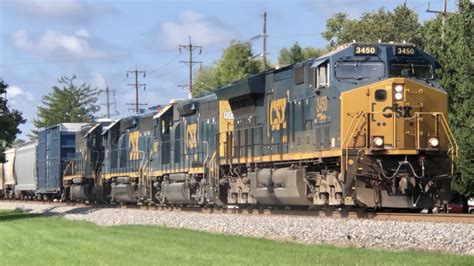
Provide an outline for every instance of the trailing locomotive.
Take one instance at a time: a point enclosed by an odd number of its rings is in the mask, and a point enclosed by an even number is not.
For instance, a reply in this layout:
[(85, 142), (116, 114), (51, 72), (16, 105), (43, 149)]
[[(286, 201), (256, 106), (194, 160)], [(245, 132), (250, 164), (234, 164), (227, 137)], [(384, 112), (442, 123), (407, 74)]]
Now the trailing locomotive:
[(272, 69), (234, 82), (202, 97), (172, 102), (157, 112), (121, 119), (109, 125), (99, 124), (93, 125), (76, 134), (76, 159), (70, 161), (68, 171), (64, 172), (63, 184), (66, 198), (74, 200), (183, 205), (290, 206), (353, 206), (373, 208), (392, 208), (415, 209), (442, 207), (450, 200), (451, 164), (457, 153), (457, 147), (447, 122), (447, 94), (438, 84), (435, 74), (437, 63), (434, 58), (413, 45), (402, 43), (353, 43), (317, 58), (276, 69)]

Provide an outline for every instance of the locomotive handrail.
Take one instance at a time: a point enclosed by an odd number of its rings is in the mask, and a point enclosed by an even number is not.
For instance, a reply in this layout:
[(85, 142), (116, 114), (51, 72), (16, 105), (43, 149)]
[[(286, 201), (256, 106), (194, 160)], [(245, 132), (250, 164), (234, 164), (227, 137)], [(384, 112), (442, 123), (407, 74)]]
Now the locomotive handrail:
[[(348, 160), (349, 156), (348, 153), (350, 141), (354, 134), (359, 124), (361, 119), (364, 115), (364, 113), (363, 111), (358, 113), (352, 118), (351, 123), (348, 129), (349, 131), (355, 120), (356, 118), (357, 120), (357, 122), (355, 126), (350, 135), (346, 135), (344, 139), (343, 140), (343, 149), (345, 149), (345, 153), (344, 156), (346, 157), (345, 160), (345, 165), (346, 171), (348, 168)], [(347, 141), (347, 145), (346, 143)]]
[[(415, 143), (416, 149), (421, 149), (420, 140), (420, 123), (419, 125), (421, 115), (431, 115), (442, 118), (440, 123), (443, 129), (446, 134), (449, 145), (448, 154), (453, 162), (458, 155), (458, 146), (450, 128), (444, 113), (440, 112), (414, 112), (414, 116), (407, 118), (402, 119), (409, 120), (415, 120), (415, 132)], [(347, 131), (348, 133), (343, 137), (342, 147), (345, 151), (345, 159), (346, 165), (345, 164), (346, 171), (348, 168), (348, 154), (349, 146), (354, 135), (360, 123), (362, 117), (366, 115), (383, 114), (388, 114), (385, 112), (362, 112), (357, 113), (353, 118), (352, 116), (351, 122)], [(396, 121), (395, 114), (392, 113), (394, 124), (393, 140), (394, 142), (393, 147), (396, 147), (395, 143), (396, 131)], [(366, 133), (367, 137), (370, 133), (368, 128), (365, 128)], [(365, 147), (368, 147), (369, 143), (366, 143)], [(353, 126), (356, 120), (355, 126)]]
[(203, 144), (206, 144), (206, 155), (204, 160), (203, 161), (203, 167), (204, 169), (208, 158), (209, 152), (209, 145), (208, 141), (202, 141)]

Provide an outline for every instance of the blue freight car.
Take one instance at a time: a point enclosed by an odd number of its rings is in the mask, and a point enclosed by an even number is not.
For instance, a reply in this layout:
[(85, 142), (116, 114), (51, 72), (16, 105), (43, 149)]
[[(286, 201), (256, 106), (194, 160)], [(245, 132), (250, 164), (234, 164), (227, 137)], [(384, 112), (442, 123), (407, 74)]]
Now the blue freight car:
[(37, 195), (39, 199), (59, 198), (63, 196), (62, 183), (63, 170), (67, 161), (73, 159), (75, 155), (75, 134), (86, 124), (82, 123), (61, 123), (45, 129), (41, 129), (38, 133), (38, 145), (36, 151), (37, 177), (37, 182), (36, 186), (37, 190)]

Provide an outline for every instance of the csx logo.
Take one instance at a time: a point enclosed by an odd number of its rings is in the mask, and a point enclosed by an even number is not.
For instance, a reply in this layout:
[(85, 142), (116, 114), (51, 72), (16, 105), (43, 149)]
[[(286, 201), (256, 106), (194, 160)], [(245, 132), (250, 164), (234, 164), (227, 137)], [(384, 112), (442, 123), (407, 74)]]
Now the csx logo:
[(138, 146), (139, 138), (139, 131), (129, 132), (129, 141), (130, 151), (129, 156), (130, 160), (138, 160), (139, 158), (139, 144)]
[(280, 130), (281, 126), (284, 130), (286, 127), (286, 98), (282, 98), (280, 99), (276, 99), (271, 102), (270, 107), (270, 111), (269, 120), (271, 127), (272, 131), (276, 130)]
[(188, 124), (186, 127), (186, 146), (188, 149), (192, 148), (197, 147), (197, 124)]

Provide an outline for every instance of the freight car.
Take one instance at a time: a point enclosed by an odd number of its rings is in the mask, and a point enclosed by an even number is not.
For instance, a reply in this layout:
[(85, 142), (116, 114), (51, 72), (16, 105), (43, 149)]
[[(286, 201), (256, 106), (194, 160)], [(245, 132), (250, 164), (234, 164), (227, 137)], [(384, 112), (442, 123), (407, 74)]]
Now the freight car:
[(2, 170), (3, 174), (2, 179), (3, 183), (2, 186), (2, 193), (5, 198), (10, 199), (14, 198), (14, 195), (16, 182), (14, 174), (14, 170), (15, 152), (16, 148), (11, 148), (5, 151), (5, 153), (6, 162), (2, 165)]
[(69, 160), (75, 158), (75, 138), (76, 132), (80, 131), (81, 127), (87, 124), (84, 123), (61, 123), (39, 131), (38, 134), (38, 141), (36, 157), (37, 168), (36, 191), (38, 199), (65, 198), (62, 182), (64, 168)]
[(36, 153), (37, 141), (30, 141), (32, 142), (25, 143), (19, 146), (15, 149), (14, 174), (16, 182), (15, 189), (15, 197), (21, 199), (30, 198), (30, 199), (35, 197), (36, 185)]

